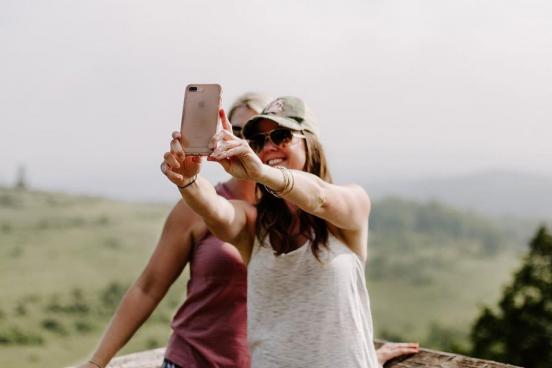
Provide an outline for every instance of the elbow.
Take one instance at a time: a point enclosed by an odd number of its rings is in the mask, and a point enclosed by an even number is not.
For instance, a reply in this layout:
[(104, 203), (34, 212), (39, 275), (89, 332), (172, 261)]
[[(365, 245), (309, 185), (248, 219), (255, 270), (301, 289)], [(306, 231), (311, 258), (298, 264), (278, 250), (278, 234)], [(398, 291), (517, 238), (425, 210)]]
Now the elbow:
[(309, 208), (305, 208), (306, 211), (315, 215), (319, 215), (325, 212), (329, 209), (327, 198), (327, 192), (323, 187), (319, 187), (316, 191), (309, 204)]
[(157, 286), (153, 278), (149, 277), (146, 275), (142, 275), (132, 287), (134, 287), (144, 294), (150, 295), (154, 295), (157, 294), (157, 290), (156, 286)]
[(229, 229), (230, 225), (222, 221), (215, 219), (210, 221), (206, 219), (205, 222), (209, 231), (219, 239), (225, 242), (231, 242), (232, 238), (232, 235)]

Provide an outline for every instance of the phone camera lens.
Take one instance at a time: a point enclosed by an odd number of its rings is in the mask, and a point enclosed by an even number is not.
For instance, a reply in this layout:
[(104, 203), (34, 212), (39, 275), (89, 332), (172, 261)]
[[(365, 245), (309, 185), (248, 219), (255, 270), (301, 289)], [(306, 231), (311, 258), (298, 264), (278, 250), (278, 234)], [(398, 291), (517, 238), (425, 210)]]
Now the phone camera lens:
[(189, 91), (192, 92), (196, 92), (198, 88), (195, 86), (191, 86), (190, 88), (189, 86)]

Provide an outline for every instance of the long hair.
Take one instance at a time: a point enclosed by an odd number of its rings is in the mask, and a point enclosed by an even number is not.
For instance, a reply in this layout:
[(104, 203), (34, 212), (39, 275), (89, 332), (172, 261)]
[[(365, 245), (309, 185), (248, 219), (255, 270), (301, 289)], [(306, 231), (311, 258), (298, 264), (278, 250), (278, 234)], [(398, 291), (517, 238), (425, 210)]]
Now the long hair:
[[(257, 184), (257, 189), (262, 194), (257, 205), (257, 219), (255, 227), (255, 236), (263, 243), (267, 236), (276, 256), (287, 253), (297, 248), (295, 238), (290, 235), (290, 229), (293, 224), (293, 215), (283, 199), (276, 197), (269, 193), (263, 185)], [(297, 213), (300, 234), (306, 236), (311, 243), (311, 250), (314, 256), (318, 259), (322, 247), (327, 248), (329, 232), (326, 221), (299, 209)], [(305, 136), (306, 162), (303, 170), (319, 177), (326, 182), (332, 182), (326, 158), (321, 144), (317, 136), (307, 131), (302, 131)]]

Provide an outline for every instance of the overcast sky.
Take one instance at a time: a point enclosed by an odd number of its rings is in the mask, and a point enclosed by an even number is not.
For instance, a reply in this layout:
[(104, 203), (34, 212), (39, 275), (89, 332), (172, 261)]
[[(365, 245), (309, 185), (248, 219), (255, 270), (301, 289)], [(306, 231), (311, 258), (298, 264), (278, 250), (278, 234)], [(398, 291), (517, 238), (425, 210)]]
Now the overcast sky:
[[(107, 195), (121, 198), (158, 199), (178, 198), (178, 194), (158, 168), (169, 143), (171, 131), (179, 129), (184, 87), (189, 83), (221, 83), (225, 107), (241, 92), (255, 90), (275, 95), (295, 95), (304, 99), (316, 113), (331, 166), (340, 182), (456, 175), (493, 169), (519, 170), (552, 175), (552, 1), (417, 0), (391, 1), (218, 1), (46, 1), (0, 0), (0, 184), (12, 185), (18, 164), (25, 164), (32, 187)], [(215, 182), (226, 175), (208, 162), (205, 174)]]

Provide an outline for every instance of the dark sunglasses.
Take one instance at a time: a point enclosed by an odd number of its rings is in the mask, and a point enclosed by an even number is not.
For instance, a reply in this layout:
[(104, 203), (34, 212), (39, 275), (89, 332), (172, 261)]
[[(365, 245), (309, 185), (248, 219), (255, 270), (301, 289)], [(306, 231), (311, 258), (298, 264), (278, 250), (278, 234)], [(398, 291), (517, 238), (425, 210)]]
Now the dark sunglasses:
[(242, 127), (232, 126), (233, 135), (239, 138), (243, 138)]
[(260, 133), (253, 136), (247, 140), (251, 148), (256, 152), (260, 152), (268, 140), (272, 143), (277, 146), (282, 147), (290, 143), (294, 136), (302, 138), (307, 138), (303, 135), (298, 133), (290, 129), (282, 128), (278, 128), (265, 133)]

